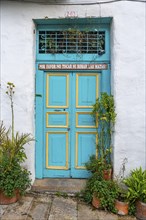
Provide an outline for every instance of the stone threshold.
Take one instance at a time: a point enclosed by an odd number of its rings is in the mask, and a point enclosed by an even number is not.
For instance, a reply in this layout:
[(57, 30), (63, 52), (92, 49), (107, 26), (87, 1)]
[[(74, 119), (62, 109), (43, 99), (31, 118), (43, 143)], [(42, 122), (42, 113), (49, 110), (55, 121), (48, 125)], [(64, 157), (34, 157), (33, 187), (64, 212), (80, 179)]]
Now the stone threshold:
[(33, 192), (39, 192), (37, 193), (47, 192), (51, 194), (58, 193), (56, 192), (71, 194), (75, 194), (81, 191), (85, 187), (86, 183), (86, 179), (65, 179), (67, 178), (59, 179), (49, 178), (45, 178), (43, 179), (36, 179), (33, 184), (31, 190)]

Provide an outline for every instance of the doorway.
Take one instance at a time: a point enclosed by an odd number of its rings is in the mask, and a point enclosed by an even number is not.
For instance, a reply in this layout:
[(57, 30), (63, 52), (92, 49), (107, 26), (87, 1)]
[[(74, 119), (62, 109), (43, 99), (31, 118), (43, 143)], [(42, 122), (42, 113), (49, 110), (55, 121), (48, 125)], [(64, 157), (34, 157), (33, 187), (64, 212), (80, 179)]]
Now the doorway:
[[(98, 125), (91, 116), (92, 106), (100, 95), (101, 92), (105, 92), (110, 93), (110, 67), (109, 62), (110, 58), (109, 47), (109, 23), (99, 24), (98, 19), (90, 19), (85, 21), (84, 19), (77, 19), (75, 24), (74, 20), (68, 19), (48, 19), (48, 24), (42, 25), (38, 19), (37, 32), (37, 44), (36, 49), (37, 53), (36, 58), (37, 58), (36, 67), (37, 71), (36, 76), (36, 178), (43, 178), (47, 177), (54, 178), (87, 178), (90, 174), (85, 168), (85, 164), (89, 159), (90, 155), (96, 154), (97, 134)], [(102, 69), (92, 69), (92, 66), (106, 64), (108, 68)], [(66, 65), (74, 67), (80, 66), (80, 68), (61, 69)], [(39, 69), (39, 65), (49, 66), (49, 69)], [(89, 66), (89, 68), (83, 68), (82, 67)]]
[(45, 154), (45, 158), (44, 173), (45, 177), (52, 177), (85, 178), (89, 175), (87, 170), (85, 168), (85, 161), (86, 163), (91, 155), (96, 153), (96, 149), (97, 137), (96, 131), (97, 123), (96, 125), (92, 116), (91, 117), (92, 106), (95, 102), (96, 98), (98, 98), (99, 86), (98, 73), (75, 72), (57, 73), (49, 73), (47, 72), (43, 74), (45, 79), (44, 82), (44, 95), (45, 99), (44, 108), (44, 132)]

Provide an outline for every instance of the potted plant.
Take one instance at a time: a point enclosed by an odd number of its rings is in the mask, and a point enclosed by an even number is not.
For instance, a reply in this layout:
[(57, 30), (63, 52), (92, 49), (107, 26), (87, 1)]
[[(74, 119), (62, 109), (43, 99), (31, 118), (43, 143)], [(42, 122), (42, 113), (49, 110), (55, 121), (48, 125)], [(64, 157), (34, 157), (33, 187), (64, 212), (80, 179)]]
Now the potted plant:
[(121, 182), (117, 184), (117, 197), (115, 203), (115, 207), (117, 211), (117, 214), (122, 215), (128, 215), (129, 206), (128, 199), (127, 194), (128, 196), (128, 190), (126, 186)]
[(114, 180), (117, 186), (117, 193), (118, 191), (117, 197), (115, 203), (115, 207), (117, 211), (118, 214), (121, 215), (128, 215), (129, 209), (128, 193), (128, 189), (126, 185), (124, 184), (123, 179), (124, 181), (124, 176), (126, 175), (124, 175), (126, 168), (126, 166), (125, 166), (128, 161), (127, 158), (124, 158), (118, 175), (114, 177)]
[(142, 220), (146, 220), (146, 170), (143, 171), (141, 167), (138, 170), (138, 168), (131, 171), (131, 172), (130, 176), (125, 179), (124, 182), (128, 188), (128, 198), (131, 203), (135, 203), (136, 205), (136, 215), (137, 219)]
[(101, 178), (102, 179), (108, 180), (111, 179), (112, 173), (112, 169), (110, 168), (112, 168), (111, 164), (105, 163), (104, 162), (102, 159), (103, 158), (96, 158), (96, 156), (95, 155), (91, 155), (88, 162), (85, 163), (85, 166), (87, 170), (88, 170), (92, 173), (98, 173), (98, 174)]
[(94, 173), (98, 173), (103, 179), (103, 172), (104, 166), (103, 168), (104, 163), (103, 165), (101, 158), (97, 158), (95, 155), (91, 155), (88, 162), (85, 163), (85, 165), (86, 169), (90, 171), (90, 172), (94, 174)]
[(85, 188), (82, 192), (83, 197), (86, 203), (92, 203), (93, 207), (111, 211), (115, 213), (116, 213), (115, 205), (115, 201), (117, 197), (117, 187), (114, 181), (112, 180), (107, 181), (102, 178), (97, 174), (99, 173), (95, 173), (87, 180)]
[(112, 178), (112, 164), (111, 155), (112, 151), (111, 140), (111, 136), (115, 122), (116, 116), (115, 110), (114, 99), (112, 95), (108, 95), (107, 93), (101, 93), (101, 96), (98, 98), (93, 106), (92, 115), (94, 117), (95, 121), (98, 121), (98, 126), (97, 130), (98, 136), (97, 150), (98, 154), (98, 159), (100, 159), (100, 162), (103, 169), (103, 178), (107, 180)]
[(115, 200), (117, 196), (117, 188), (115, 182), (111, 180), (108, 181), (104, 180), (96, 180), (93, 187), (93, 194), (92, 205), (97, 208), (101, 207), (100, 208), (102, 209), (111, 211), (115, 213), (116, 213), (115, 206)]
[(15, 135), (14, 132), (14, 117), (13, 104), (14, 84), (9, 82), (7, 87), (8, 89), (7, 93), (11, 101), (12, 119), (12, 127), (7, 130), (6, 129), (3, 124), (4, 123), (1, 123), (0, 128), (0, 204), (9, 204), (15, 202), (19, 199), (20, 195), (24, 194), (26, 190), (30, 185), (31, 182), (30, 177), (30, 173), (26, 168), (22, 167), (22, 162), (24, 162), (27, 157), (25, 152), (24, 145), (28, 143), (33, 140), (30, 134), (19, 134), (17, 131)]
[(95, 172), (96, 173), (93, 173), (91, 177), (86, 181), (86, 183), (85, 187), (81, 192), (83, 198), (86, 203), (92, 203), (93, 193), (94, 184), (97, 180), (101, 180), (102, 178), (99, 174)]
[(3, 135), (3, 140), (1, 141), (0, 148), (0, 204), (7, 204), (15, 202), (19, 199), (19, 196), (23, 194), (30, 185), (31, 181), (29, 177), (30, 176), (30, 172), (25, 169), (25, 168), (21, 166), (21, 164), (26, 158), (24, 147), (25, 144), (30, 142), (32, 139), (29, 134), (23, 134), (19, 135), (19, 133), (16, 133), (16, 135), (13, 140), (10, 137), (10, 130)]
[(100, 159), (103, 161), (101, 162), (103, 169), (103, 177), (105, 180), (109, 180), (112, 179), (112, 174), (113, 170), (112, 169), (112, 165), (111, 156), (112, 148), (111, 147), (107, 149), (106, 148), (105, 154), (105, 158), (109, 157), (111, 159)]

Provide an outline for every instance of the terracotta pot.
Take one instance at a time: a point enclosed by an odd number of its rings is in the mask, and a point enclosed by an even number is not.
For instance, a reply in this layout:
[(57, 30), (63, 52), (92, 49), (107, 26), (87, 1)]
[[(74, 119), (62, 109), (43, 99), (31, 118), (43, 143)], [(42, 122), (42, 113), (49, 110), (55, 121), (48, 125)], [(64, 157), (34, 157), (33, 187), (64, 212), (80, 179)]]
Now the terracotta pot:
[(6, 205), (14, 203), (18, 201), (19, 198), (20, 200), (20, 194), (18, 190), (15, 190), (14, 196), (13, 197), (9, 197), (5, 195), (3, 191), (0, 191), (0, 205)]
[(99, 208), (100, 206), (100, 199), (99, 199), (94, 195), (93, 194), (92, 204), (95, 208)]
[(137, 219), (142, 220), (146, 220), (146, 203), (144, 203), (140, 201), (139, 200), (136, 204), (136, 215)]
[(112, 178), (112, 169), (107, 169), (109, 170), (104, 170), (103, 172), (103, 176), (104, 180), (111, 180)]
[(117, 214), (122, 215), (128, 215), (129, 204), (126, 202), (122, 202), (118, 200), (116, 200), (115, 203), (115, 207), (117, 210)]

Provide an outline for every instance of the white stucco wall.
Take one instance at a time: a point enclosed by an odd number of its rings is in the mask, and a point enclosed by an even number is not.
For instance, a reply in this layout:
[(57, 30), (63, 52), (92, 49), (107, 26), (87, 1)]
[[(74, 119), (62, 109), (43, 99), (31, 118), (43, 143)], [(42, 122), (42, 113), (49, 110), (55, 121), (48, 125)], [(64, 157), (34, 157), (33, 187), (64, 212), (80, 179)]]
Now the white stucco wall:
[[(10, 124), (11, 118), (9, 101), (5, 93), (6, 87), (6, 83), (11, 80), (16, 86), (16, 92), (14, 100), (15, 104), (15, 130), (22, 132), (31, 132), (35, 137), (35, 121), (34, 117), (35, 111), (34, 95), (35, 91), (35, 35), (33, 32), (35, 26), (32, 19), (43, 19), (47, 16), (49, 18), (62, 18), (71, 12), (80, 17), (113, 17), (111, 28), (111, 57), (112, 93), (114, 94), (117, 114), (117, 120), (115, 128), (114, 141), (114, 165), (115, 173), (118, 173), (124, 158), (128, 158), (128, 162), (126, 165), (126, 170), (127, 174), (133, 168), (141, 166), (146, 169), (146, 157), (145, 134), (145, 3), (129, 2), (120, 2), (107, 4), (86, 6), (87, 5), (77, 6), (63, 6), (45, 5), (7, 1), (1, 1), (1, 89), (1, 118), (8, 128)], [(33, 181), (35, 177), (35, 147), (33, 142), (25, 148), (28, 156), (26, 165), (32, 173)]]

